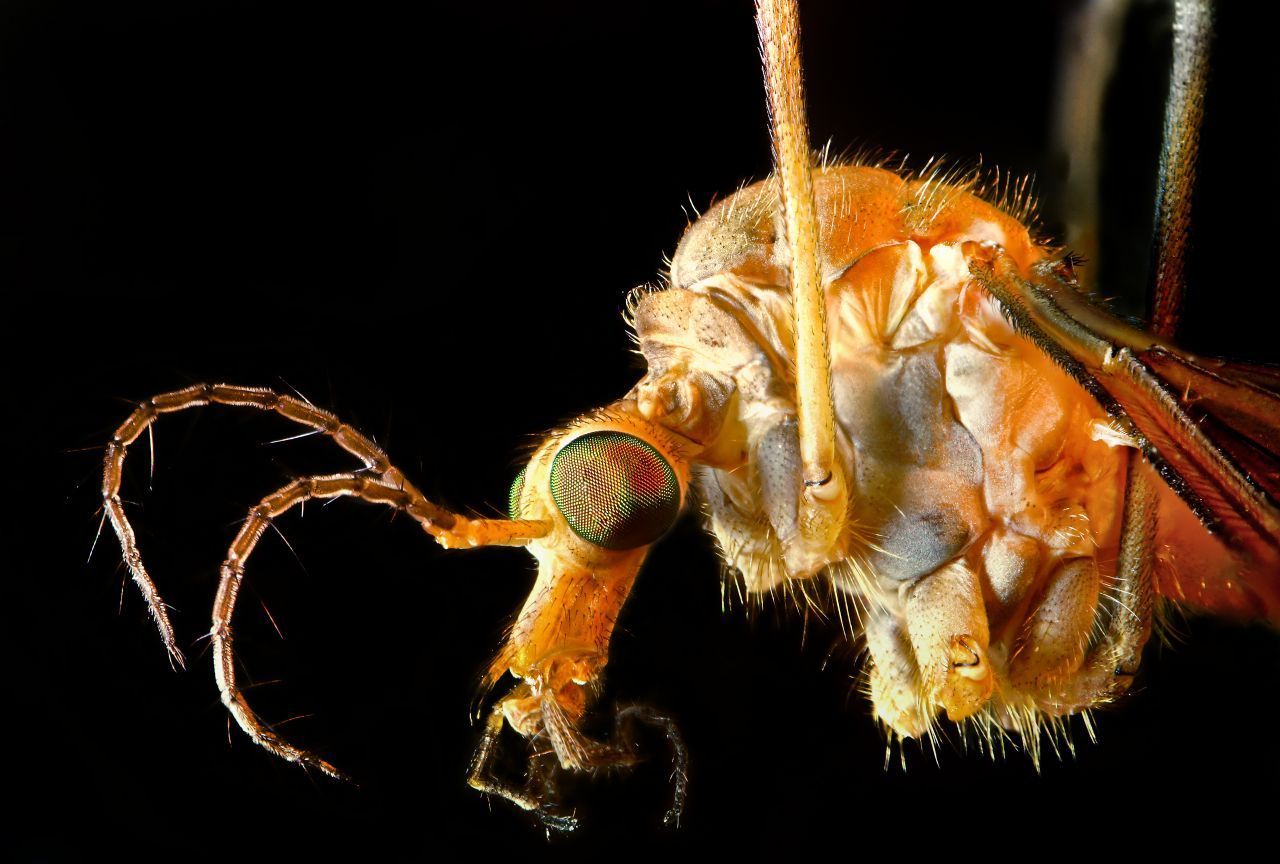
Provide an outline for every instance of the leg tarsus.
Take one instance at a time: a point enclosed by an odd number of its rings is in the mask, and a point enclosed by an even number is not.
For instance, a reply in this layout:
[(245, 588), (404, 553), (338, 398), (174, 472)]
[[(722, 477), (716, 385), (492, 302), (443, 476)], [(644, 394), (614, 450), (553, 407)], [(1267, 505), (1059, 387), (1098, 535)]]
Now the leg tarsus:
[(531, 794), (528, 789), (521, 789), (497, 777), (492, 767), (498, 753), (498, 743), (504, 724), (503, 703), (499, 702), (491, 711), (473, 757), (467, 779), (468, 785), (483, 794), (495, 795), (536, 816), (545, 828), (562, 833), (572, 832), (578, 828), (580, 822), (573, 816), (552, 812), (544, 803), (544, 795), (553, 788), (553, 776), (558, 767), (553, 761), (541, 762), (537, 756), (531, 758), (531, 779), (540, 787), (536, 794)]
[[(503, 699), (491, 710), (468, 773), (468, 785), (482, 793), (495, 795), (536, 816), (546, 828), (560, 832), (574, 831), (580, 824), (576, 817), (552, 810), (556, 798), (555, 779), (561, 772), (568, 770), (553, 753), (535, 754), (530, 757), (528, 780), (523, 788), (497, 777), (494, 770), (500, 736), (504, 727)], [(633, 739), (634, 725), (639, 723), (662, 730), (671, 748), (673, 793), (672, 804), (663, 817), (664, 825), (678, 827), (687, 801), (688, 781), (688, 750), (674, 720), (649, 706), (634, 705), (621, 708), (616, 713), (612, 739), (606, 742), (589, 742), (578, 770), (593, 772), (613, 767), (632, 767), (640, 762)]]
[(291, 744), (259, 719), (238, 689), (224, 690), (222, 700), (230, 715), (252, 741), (283, 760), (299, 765), (305, 769), (315, 769), (335, 780), (357, 786), (354, 779), (326, 760), (308, 751)]
[(678, 827), (687, 800), (688, 782), (688, 750), (676, 723), (671, 717), (661, 714), (650, 706), (632, 705), (619, 710), (615, 720), (616, 736), (624, 736), (625, 723), (630, 720), (662, 729), (671, 748), (672, 754), (672, 770), (673, 796), (672, 805), (664, 815), (663, 824), (669, 827)]

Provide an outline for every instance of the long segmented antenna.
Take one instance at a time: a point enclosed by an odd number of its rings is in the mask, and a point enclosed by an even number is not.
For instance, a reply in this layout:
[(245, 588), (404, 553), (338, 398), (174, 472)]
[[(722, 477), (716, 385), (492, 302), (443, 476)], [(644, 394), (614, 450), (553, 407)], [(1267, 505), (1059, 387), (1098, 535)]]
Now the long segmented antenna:
[(128, 447), (162, 415), (210, 404), (245, 407), (272, 412), (331, 438), (337, 445), (360, 460), (370, 479), (407, 497), (405, 508), (439, 544), (448, 548), (471, 548), (484, 545), (517, 545), (546, 534), (550, 527), (537, 521), (468, 519), (430, 502), (407, 479), (379, 447), (353, 427), (340, 421), (336, 416), (302, 399), (265, 389), (219, 384), (199, 384), (144, 400), (115, 431), (105, 450), (102, 490), (103, 508), (120, 542), (123, 558), (144, 597), (171, 659), (176, 666), (185, 665), (166, 606), (142, 559), (133, 529), (124, 511), (120, 492)]

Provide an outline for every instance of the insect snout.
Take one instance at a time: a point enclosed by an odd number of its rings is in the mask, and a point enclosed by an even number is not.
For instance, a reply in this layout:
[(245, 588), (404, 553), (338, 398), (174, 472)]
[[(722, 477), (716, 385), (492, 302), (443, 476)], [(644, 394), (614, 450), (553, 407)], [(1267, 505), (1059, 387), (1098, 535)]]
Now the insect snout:
[[(491, 685), (510, 673), (519, 682), (494, 706), (471, 778), (472, 785), (537, 811), (547, 826), (568, 831), (572, 819), (547, 812), (541, 798), (512, 788), (493, 774), (493, 754), (504, 723), (526, 740), (550, 743), (555, 765), (530, 768), (545, 782), (559, 770), (580, 771), (633, 764), (636, 758), (628, 739), (635, 721), (665, 727), (677, 760), (676, 773), (683, 778), (683, 746), (671, 720), (655, 713), (616, 712), (613, 739), (596, 741), (581, 732), (582, 721), (598, 693), (612, 631), (650, 545), (670, 529), (681, 511), (689, 483), (688, 442), (640, 416), (633, 401), (625, 400), (548, 435), (513, 481), (507, 502), (510, 520), (547, 525), (546, 533), (526, 544), (539, 566), (536, 581), (487, 677)], [(677, 785), (676, 812), (683, 797), (683, 779)]]
[(622, 402), (604, 411), (589, 415), (548, 436), (514, 480), (509, 495), (510, 519), (547, 524), (547, 532), (526, 545), (538, 564), (537, 582), (493, 668), (493, 681), (507, 672), (541, 688), (552, 665), (561, 666), (571, 657), (591, 657), (591, 663), (576, 662), (566, 680), (590, 681), (604, 665), (613, 624), (649, 546), (673, 525), (681, 509), (689, 482), (688, 461), (678, 440), (669, 432), (639, 417), (632, 402)]

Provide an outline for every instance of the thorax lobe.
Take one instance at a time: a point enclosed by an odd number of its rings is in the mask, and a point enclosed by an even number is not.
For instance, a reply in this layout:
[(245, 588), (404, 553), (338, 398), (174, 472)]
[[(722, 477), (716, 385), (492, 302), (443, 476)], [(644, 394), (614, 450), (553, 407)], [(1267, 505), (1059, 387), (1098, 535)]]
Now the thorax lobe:
[[(1044, 255), (1018, 221), (960, 188), (903, 180), (880, 169), (845, 167), (817, 174), (815, 188), (823, 235), (824, 277), (838, 450), (851, 483), (850, 526), (842, 556), (886, 586), (925, 575), (963, 554), (1015, 573), (994, 573), (995, 581), (1028, 582), (1051, 562), (1115, 542), (1119, 455), (1098, 438), (1103, 415), (1079, 387), (1012, 331), (994, 304), (969, 278), (968, 261), (985, 244), (999, 244), (1026, 267)], [(778, 547), (788, 528), (776, 502), (777, 473), (789, 465), (771, 449), (795, 411), (791, 358), (793, 324), (782, 245), (770, 186), (758, 183), (716, 206), (688, 230), (673, 263), (673, 288), (641, 298), (634, 318), (650, 373), (635, 390), (643, 411), (711, 447), (698, 479), (709, 521), (729, 564), (741, 570), (750, 590), (765, 590), (788, 578)], [(1016, 586), (995, 585), (994, 593), (1022, 593)]]

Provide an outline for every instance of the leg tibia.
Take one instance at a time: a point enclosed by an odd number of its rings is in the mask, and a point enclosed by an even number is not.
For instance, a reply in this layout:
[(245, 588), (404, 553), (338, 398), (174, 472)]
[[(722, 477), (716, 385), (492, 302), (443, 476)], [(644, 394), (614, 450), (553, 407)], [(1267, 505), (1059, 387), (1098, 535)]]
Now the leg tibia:
[(673, 791), (672, 805), (664, 816), (664, 824), (677, 827), (685, 804), (688, 785), (688, 751), (674, 720), (648, 706), (636, 705), (621, 708), (615, 713), (613, 735), (609, 740), (599, 741), (585, 737), (574, 728), (573, 733), (580, 749), (567, 760), (558, 746), (553, 752), (530, 752), (527, 783), (519, 787), (497, 776), (495, 766), (504, 720), (521, 736), (533, 740), (553, 734), (546, 724), (552, 703), (535, 695), (527, 683), (518, 685), (491, 710), (468, 777), (469, 785), (483, 793), (496, 795), (523, 809), (534, 813), (548, 829), (572, 832), (578, 824), (575, 818), (560, 813), (555, 780), (564, 771), (593, 773), (603, 769), (631, 767), (642, 761), (635, 739), (636, 726), (649, 726), (662, 732), (670, 749)]

